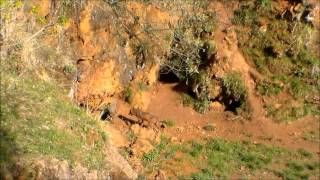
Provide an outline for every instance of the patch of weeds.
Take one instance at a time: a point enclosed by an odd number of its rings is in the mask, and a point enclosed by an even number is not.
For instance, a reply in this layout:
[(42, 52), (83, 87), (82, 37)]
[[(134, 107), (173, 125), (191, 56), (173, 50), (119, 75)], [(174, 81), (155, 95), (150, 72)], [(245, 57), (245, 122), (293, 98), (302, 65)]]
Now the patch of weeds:
[[(292, 97), (289, 97), (302, 104), (306, 101), (310, 102), (310, 98), (319, 94), (318, 73), (313, 73), (315, 68), (319, 66), (319, 58), (317, 54), (309, 48), (305, 46), (305, 42), (310, 42), (309, 37), (313, 32), (317, 30), (302, 22), (289, 20), (285, 18), (280, 17), (281, 12), (275, 8), (278, 4), (274, 1), (264, 0), (258, 0), (254, 2), (244, 1), (240, 3), (240, 8), (235, 11), (233, 23), (237, 25), (237, 29), (239, 46), (247, 60), (252, 64), (254, 64), (267, 81), (258, 83), (257, 89), (262, 95), (271, 97), (275, 96), (281, 92), (290, 93)], [(286, 107), (281, 110), (274, 110), (280, 113), (274, 116), (278, 119), (295, 119), (309, 114), (316, 115), (313, 107), (305, 104), (300, 107)], [(285, 115), (283, 115), (278, 111), (283, 111)], [(278, 115), (283, 116), (280, 118)], [(288, 118), (284, 117), (289, 116)]]
[(165, 126), (166, 127), (174, 127), (175, 125), (175, 121), (168, 119), (167, 120), (163, 120), (162, 122)]
[(202, 128), (207, 131), (214, 131), (215, 130), (215, 126), (214, 126), (210, 124), (207, 125)]
[(107, 133), (103, 131), (100, 131), (99, 133), (103, 141), (106, 142), (108, 141), (108, 137), (109, 138)]
[(303, 139), (311, 142), (320, 143), (320, 132), (317, 130), (312, 130), (314, 131), (304, 132), (303, 135)]
[(308, 158), (312, 158), (313, 156), (313, 154), (309, 152), (304, 149), (299, 149), (298, 152), (302, 157)]
[(141, 91), (148, 91), (149, 89), (149, 87), (146, 83), (142, 82), (138, 82), (137, 85), (138, 90)]
[(62, 15), (58, 17), (58, 23), (62, 26), (64, 26), (68, 21), (69, 19), (70, 18), (65, 15)]
[(236, 10), (234, 14), (234, 16), (232, 20), (232, 23), (238, 25), (247, 25), (249, 26), (258, 21), (258, 14), (256, 10), (251, 7), (251, 5), (244, 5), (239, 8), (241, 9)]
[(273, 136), (271, 135), (265, 134), (259, 137), (260, 138), (263, 140), (271, 141), (273, 138)]
[(211, 170), (207, 169), (202, 169), (200, 172), (192, 174), (190, 177), (190, 179), (195, 180), (200, 180), (213, 179), (214, 177), (214, 176)]
[(285, 105), (280, 107), (281, 108), (276, 108), (272, 106), (271, 105), (267, 106), (267, 115), (268, 117), (272, 117), (276, 122), (287, 122), (296, 120), (303, 117), (307, 115), (319, 115), (320, 112), (316, 105), (305, 102), (301, 104), (298, 106), (294, 106), (289, 102), (285, 102)]
[(211, 173), (215, 175), (215, 177), (224, 178), (232, 171), (234, 171), (239, 166), (244, 166), (249, 169), (254, 170), (260, 169), (266, 166), (271, 163), (272, 157), (278, 154), (279, 150), (259, 145), (255, 145), (243, 143), (232, 143), (219, 139), (212, 139), (207, 141), (204, 145), (204, 153), (208, 158), (207, 163), (211, 170)]
[(223, 87), (222, 85), (224, 95), (223, 96), (223, 100), (227, 108), (227, 110), (230, 110), (234, 112), (241, 112), (241, 108), (244, 112), (246, 112), (250, 113), (250, 109), (249, 106), (247, 102), (247, 93), (248, 95), (247, 88), (244, 82), (241, 77), (241, 74), (239, 73), (234, 72), (227, 75), (223, 78), (222, 83)]
[(305, 48), (301, 48), (296, 57), (294, 60), (297, 64), (301, 64), (308, 65), (312, 66), (313, 65), (319, 64), (319, 60), (315, 55), (311, 53)]
[(195, 98), (192, 96), (188, 94), (183, 94), (182, 97), (182, 102), (184, 106), (189, 106), (194, 108), (197, 112), (204, 113), (207, 111), (210, 105), (210, 101), (209, 100), (205, 98), (206, 99), (202, 100)]
[(132, 156), (132, 150), (129, 148), (121, 148), (120, 150), (119, 148), (119, 153), (127, 160), (129, 160), (130, 156)]
[(320, 169), (320, 162), (318, 161), (312, 161), (314, 162), (310, 162), (304, 163), (304, 166), (309, 170), (314, 171), (312, 170), (317, 170), (319, 173)]
[[(190, 174), (182, 169), (183, 172), (179, 172), (175, 169), (174, 171), (179, 174), (181, 179), (229, 179), (231, 175), (237, 172), (245, 172), (241, 175), (249, 176), (264, 172), (273, 173), (277, 176), (289, 179), (288, 177), (293, 177), (293, 179), (297, 179), (302, 178), (308, 175), (308, 177), (314, 177), (317, 170), (319, 170), (319, 164), (316, 160), (317, 156), (310, 152), (304, 150), (294, 151), (289, 151), (285, 149), (258, 144), (254, 144), (248, 141), (238, 142), (232, 142), (221, 139), (213, 139), (209, 138), (202, 141), (196, 141), (186, 142), (179, 145), (175, 145), (172, 143), (165, 143), (166, 141), (161, 142), (155, 149), (146, 154), (145, 158), (149, 163), (149, 169), (160, 168), (165, 164), (175, 162), (180, 163), (182, 158), (186, 162), (190, 163), (195, 168), (199, 169), (199, 172)], [(178, 152), (181, 159), (164, 156), (169, 149), (175, 153)], [(285, 166), (285, 168), (275, 170), (273, 165), (281, 165), (281, 167)], [(171, 168), (173, 167), (167, 166), (165, 168)]]
[(153, 166), (161, 164), (160, 161), (165, 161), (163, 160), (171, 159), (175, 156), (176, 150), (176, 149), (171, 142), (170, 139), (163, 136), (162, 135), (160, 143), (156, 145), (154, 149), (149, 152), (145, 153), (142, 158), (142, 161), (144, 165), (147, 169), (150, 168), (155, 167)]
[(266, 165), (270, 163), (271, 163), (271, 157), (265, 156), (259, 152), (260, 153), (250, 152), (244, 152), (241, 156), (241, 160), (245, 165), (247, 167), (250, 169), (260, 169)]
[(206, 113), (207, 112), (210, 105), (210, 100), (209, 100), (206, 98), (202, 100), (197, 100), (194, 105), (194, 109), (198, 112), (202, 113)]
[[(0, 142), (6, 142), (9, 137), (13, 144), (18, 144), (18, 146), (6, 146), (9, 150), (4, 149), (0, 146), (0, 154), (6, 153), (13, 157), (18, 156), (22, 158), (27, 157), (53, 157), (61, 160), (65, 160), (71, 165), (79, 161), (85, 168), (99, 170), (105, 168), (106, 163), (104, 151), (103, 149), (107, 148), (108, 141), (107, 134), (101, 128), (99, 122), (91, 118), (78, 107), (64, 99), (65, 91), (55, 84), (49, 83), (36, 78), (31, 73), (27, 76), (18, 76), (4, 68), (7, 66), (1, 66), (1, 72), (6, 72), (1, 74), (1, 128), (5, 129), (6, 134), (1, 137)], [(98, 135), (93, 145), (88, 143), (88, 131)], [(7, 160), (2, 163), (10, 163)]]
[(76, 72), (76, 67), (73, 65), (66, 65), (63, 70), (64, 72), (64, 73), (68, 74), (72, 74)]
[(292, 78), (290, 84), (290, 91), (292, 95), (293, 96), (297, 98), (300, 97), (307, 95), (309, 91), (309, 89), (308, 85), (307, 85), (298, 78)]
[(160, 156), (159, 151), (155, 150), (151, 150), (150, 152), (144, 154), (142, 160), (144, 163), (145, 164), (151, 163), (152, 162), (158, 158)]
[(191, 156), (196, 158), (199, 157), (199, 156), (201, 153), (203, 149), (203, 145), (200, 145), (202, 144), (196, 142), (192, 142), (191, 145), (191, 151), (189, 153)]
[(182, 102), (184, 106), (193, 106), (194, 102), (194, 98), (188, 94), (185, 94), (185, 92), (182, 96)]
[(31, 10), (30, 11), (32, 14), (37, 15), (39, 14), (40, 8), (39, 6), (32, 6)]
[(133, 143), (134, 142), (137, 140), (137, 136), (134, 132), (133, 134), (133, 131), (130, 130), (127, 134), (127, 139), (128, 137), (129, 142)]
[(292, 162), (287, 163), (286, 168), (282, 170), (276, 170), (274, 173), (278, 176), (282, 178), (287, 180), (300, 179), (308, 179), (315, 175), (316, 174), (312, 174), (313, 171), (319, 170), (319, 162), (311, 163), (303, 163), (295, 161), (290, 161)]
[(41, 16), (38, 16), (36, 20), (37, 20), (38, 23), (43, 25), (48, 24), (48, 20), (45, 18)]
[(257, 84), (257, 90), (258, 90), (260, 94), (267, 96), (278, 95), (281, 91), (282, 93), (283, 88), (279, 84), (270, 82), (262, 81)]
[(264, 8), (270, 8), (271, 6), (271, 0), (258, 0), (256, 1), (258, 5)]
[(136, 61), (137, 67), (144, 69), (142, 68), (144, 68), (146, 64), (148, 59), (150, 59), (150, 57), (148, 57), (149, 53), (151, 47), (150, 47), (149, 43), (142, 41), (140, 41), (136, 44), (134, 44), (133, 49), (133, 53), (136, 57)]
[(133, 93), (131, 87), (128, 86), (124, 91), (124, 97), (125, 101), (131, 104), (133, 99)]

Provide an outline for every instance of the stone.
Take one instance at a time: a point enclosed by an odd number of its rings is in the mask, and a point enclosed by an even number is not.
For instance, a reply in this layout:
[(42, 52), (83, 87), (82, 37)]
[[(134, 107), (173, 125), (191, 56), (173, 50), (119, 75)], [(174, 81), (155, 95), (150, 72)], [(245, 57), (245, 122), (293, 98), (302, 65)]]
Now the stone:
[(142, 155), (152, 150), (153, 148), (152, 143), (151, 145), (150, 141), (143, 139), (138, 139), (136, 143), (132, 145), (132, 152), (134, 155), (135, 156), (139, 157), (144, 156)]
[(215, 101), (211, 103), (210, 106), (211, 109), (216, 111), (223, 112), (225, 109), (224, 105), (223, 105), (219, 102), (217, 101)]
[(154, 180), (166, 180), (167, 178), (165, 172), (161, 170), (158, 170), (157, 174), (155, 176)]

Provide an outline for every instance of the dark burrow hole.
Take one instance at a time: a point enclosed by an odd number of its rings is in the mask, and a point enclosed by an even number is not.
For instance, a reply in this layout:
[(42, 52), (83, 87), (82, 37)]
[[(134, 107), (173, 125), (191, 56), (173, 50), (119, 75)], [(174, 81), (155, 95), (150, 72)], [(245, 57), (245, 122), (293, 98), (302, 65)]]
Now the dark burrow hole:
[(240, 104), (242, 103), (238, 101), (234, 101), (228, 100), (229, 101), (224, 102), (226, 101), (223, 102), (226, 108), (225, 107), (225, 111), (230, 111), (236, 113), (238, 108), (240, 108), (242, 104)]
[(218, 101), (224, 105), (225, 107), (225, 111), (230, 111), (234, 113), (237, 113), (237, 109), (241, 107), (243, 103), (244, 102), (240, 99), (239, 101), (239, 99), (235, 99), (232, 95), (228, 95), (225, 93), (223, 93), (227, 91), (224, 89), (217, 100)]
[(276, 58), (278, 55), (275, 49), (273, 48), (275, 47), (270, 46), (265, 48), (264, 47), (264, 52), (265, 56), (270, 56)]
[(103, 121), (107, 121), (111, 120), (112, 116), (110, 110), (107, 108), (105, 109), (102, 111), (101, 110), (100, 119)]
[(159, 81), (165, 83), (176, 83), (180, 81), (178, 77), (177, 78), (176, 74), (166, 68), (162, 68), (159, 73)]
[(225, 95), (223, 93), (221, 94), (216, 98), (215, 99), (211, 99), (211, 102), (215, 102), (215, 101), (220, 103), (224, 105), (225, 107), (224, 111), (227, 112), (227, 111), (235, 113), (237, 113), (237, 109), (241, 107), (242, 105), (243, 104), (239, 101), (234, 100), (234, 98), (229, 97)]

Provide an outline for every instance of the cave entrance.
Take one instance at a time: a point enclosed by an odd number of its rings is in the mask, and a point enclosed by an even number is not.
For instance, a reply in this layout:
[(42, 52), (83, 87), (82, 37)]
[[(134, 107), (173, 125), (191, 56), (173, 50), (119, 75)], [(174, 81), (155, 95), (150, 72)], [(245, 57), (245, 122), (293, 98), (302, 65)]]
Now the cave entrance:
[(167, 68), (161, 68), (159, 74), (159, 78), (158, 80), (163, 83), (176, 83), (180, 82), (180, 80), (176, 75), (176, 74), (172, 72), (172, 71)]
[(240, 104), (242, 103), (238, 101), (234, 101), (226, 100), (228, 101), (224, 101), (223, 103), (225, 106), (225, 111), (230, 111), (234, 113), (236, 113), (238, 108), (240, 108), (242, 104)]

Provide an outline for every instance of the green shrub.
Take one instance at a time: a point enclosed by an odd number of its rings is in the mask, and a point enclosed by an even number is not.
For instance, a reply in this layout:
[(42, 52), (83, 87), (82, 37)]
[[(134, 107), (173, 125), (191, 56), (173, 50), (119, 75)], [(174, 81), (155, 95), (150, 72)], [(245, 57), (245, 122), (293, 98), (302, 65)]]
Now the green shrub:
[(296, 107), (292, 106), (291, 102), (287, 101), (284, 105), (279, 108), (275, 108), (272, 106), (271, 105), (267, 106), (267, 116), (272, 117), (275, 121), (280, 122), (286, 122), (295, 120), (303, 117), (307, 115), (319, 115), (320, 113), (320, 111), (317, 105), (305, 102), (300, 105)]
[(182, 96), (182, 102), (184, 106), (193, 106), (194, 102), (194, 98), (188, 94), (185, 94), (185, 92)]
[(265, 8), (269, 8), (271, 5), (271, 0), (256, 0), (257, 4), (262, 7)]
[(209, 124), (209, 125), (204, 126), (203, 129), (207, 131), (214, 131), (215, 129), (215, 127), (214, 126)]
[(137, 83), (137, 87), (139, 91), (148, 91), (150, 87), (145, 83), (140, 81), (140, 82)]
[(166, 67), (178, 77), (180, 81), (186, 84), (194, 93), (193, 97), (184, 97), (185, 100), (189, 101), (188, 104), (193, 104), (192, 106), (198, 111), (202, 113), (206, 112), (209, 106), (210, 102), (208, 98), (208, 86), (209, 80), (208, 73), (205, 69), (206, 65), (215, 53), (215, 45), (212, 41), (207, 41), (207, 36), (211, 36), (215, 28), (215, 13), (206, 9), (199, 9), (198, 5), (202, 7), (204, 2), (196, 2), (196, 6), (194, 11), (190, 13), (186, 13), (179, 21), (174, 31), (173, 41), (171, 47), (169, 59), (166, 63)]
[(246, 102), (247, 94), (247, 88), (245, 85), (244, 81), (243, 81), (240, 73), (233, 72), (233, 73), (228, 74), (223, 78), (222, 82), (223, 86), (223, 90), (225, 93), (228, 99), (232, 101), (239, 102), (240, 104), (244, 104)]
[(211, 170), (207, 169), (203, 169), (198, 173), (194, 173), (191, 175), (191, 179), (194, 180), (202, 180), (213, 179), (214, 176)]
[(310, 175), (306, 170), (306, 169), (308, 166), (298, 162), (293, 161), (288, 163), (287, 164), (287, 168), (280, 171), (275, 171), (275, 174), (284, 179), (309, 179)]
[(199, 157), (199, 156), (201, 153), (203, 149), (203, 146), (201, 144), (194, 142), (193, 141), (191, 148), (191, 150), (189, 154), (193, 157)]
[(69, 18), (65, 15), (62, 15), (58, 17), (58, 23), (63, 26), (64, 25), (66, 24)]
[(163, 120), (162, 123), (167, 127), (171, 127), (175, 126), (175, 121), (168, 119), (167, 120)]
[(127, 87), (124, 91), (124, 97), (126, 102), (131, 103), (132, 103), (133, 97), (132, 89), (129, 87)]
[(194, 108), (197, 112), (204, 113), (207, 111), (210, 105), (210, 101), (207, 97), (203, 99), (198, 99), (188, 94), (183, 94), (182, 97), (182, 102), (184, 106), (190, 106)]
[(149, 55), (150, 49), (150, 44), (145, 41), (140, 41), (139, 39), (138, 43), (134, 44), (133, 47), (133, 54), (135, 55), (136, 59), (136, 61), (137, 67), (142, 68), (146, 65), (147, 61), (148, 60), (150, 59)]
[(290, 91), (293, 97), (294, 96), (296, 98), (301, 97), (305, 95), (306, 95), (309, 90), (309, 88), (307, 84), (306, 84), (298, 78), (296, 77), (295, 77), (291, 79), (290, 86)]
[(240, 9), (239, 9), (234, 12), (234, 16), (232, 20), (233, 23), (237, 25), (247, 25), (249, 26), (256, 22), (257, 22), (258, 16), (257, 11), (249, 6), (245, 5), (246, 6), (241, 6)]
[(262, 81), (264, 82), (259, 82), (257, 85), (257, 90), (258, 90), (260, 94), (268, 96), (276, 95), (280, 93), (283, 89), (284, 88), (280, 86), (280, 85), (276, 83), (268, 82)]
[(77, 72), (76, 71), (76, 67), (73, 65), (67, 65), (65, 66), (63, 71), (65, 72), (63, 73), (70, 74)]
[(143, 157), (143, 159), (142, 159), (145, 164), (150, 163), (155, 160), (155, 159), (159, 157), (159, 152), (157, 150), (153, 150), (149, 152), (144, 154)]

